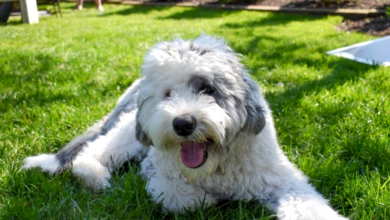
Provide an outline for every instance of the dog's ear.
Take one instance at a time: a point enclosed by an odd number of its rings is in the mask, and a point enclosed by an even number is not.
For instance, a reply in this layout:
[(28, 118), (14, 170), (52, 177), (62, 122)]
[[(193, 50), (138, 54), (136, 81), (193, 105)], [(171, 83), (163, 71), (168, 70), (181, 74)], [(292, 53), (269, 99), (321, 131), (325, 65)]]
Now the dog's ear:
[(147, 147), (153, 145), (152, 140), (149, 138), (139, 122), (139, 112), (138, 110), (136, 117), (136, 139), (142, 144)]
[(264, 113), (260, 104), (260, 97), (261, 95), (258, 84), (254, 81), (251, 78), (248, 73), (244, 73), (243, 79), (246, 87), (246, 93), (245, 108), (247, 112), (247, 116), (245, 124), (243, 128), (243, 131), (255, 134), (259, 134), (265, 126), (265, 120)]

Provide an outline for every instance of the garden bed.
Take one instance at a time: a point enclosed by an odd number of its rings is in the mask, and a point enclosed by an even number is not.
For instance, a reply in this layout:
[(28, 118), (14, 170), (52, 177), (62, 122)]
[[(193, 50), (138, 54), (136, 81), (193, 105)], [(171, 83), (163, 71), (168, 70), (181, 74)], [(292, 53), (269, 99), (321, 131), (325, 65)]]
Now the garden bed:
[[(369, 9), (384, 10), (390, 6), (390, 0), (363, 0), (353, 1), (337, 2), (333, 2), (323, 3), (326, 1), (302, 0), (266, 0), (256, 3), (262, 5), (277, 6), (291, 8), (301, 8), (324, 9), (343, 9), (360, 10), (364, 9), (369, 10)], [(372, 35), (381, 36), (390, 35), (390, 18), (382, 15), (378, 17), (372, 15), (371, 18), (355, 19), (346, 19), (337, 27), (339, 30), (346, 31), (360, 32)]]
[[(325, 3), (327, 1), (301, 0), (266, 0), (256, 3), (259, 5), (277, 6), (281, 7), (294, 8), (300, 8), (323, 9), (343, 9), (360, 10), (364, 9), (369, 10), (369, 9), (384, 10), (390, 6), (390, 0), (362, 0), (354, 1), (336, 2), (336, 1)], [(346, 31), (360, 32), (372, 35), (381, 36), (390, 35), (390, 18), (382, 15), (378, 17), (371, 16), (371, 18), (355, 19), (346, 19), (337, 27), (339, 30)]]
[(348, 1), (320, 0), (262, 0), (258, 1), (250, 0), (221, 0), (217, 1), (213, 0), (194, 1), (184, 0), (168, 1), (164, 0), (138, 1), (131, 1), (125, 0), (124, 3), (129, 4), (156, 5), (169, 5), (189, 6), (191, 7), (198, 6), (227, 9), (250, 10), (271, 11), (275, 12), (296, 13), (305, 13), (317, 15), (328, 15), (330, 14), (344, 16), (344, 21), (336, 28), (343, 31), (363, 32), (370, 35), (383, 36), (390, 34), (390, 19), (386, 15), (386, 8), (390, 6), (390, 0), (354, 0)]
[(328, 1), (322, 0), (324, 1), (306, 0), (261, 0), (256, 4), (260, 5), (275, 6), (295, 8), (320, 8), (341, 9), (339, 8), (346, 9), (380, 9), (382, 10), (387, 8), (385, 7), (390, 5), (390, 0), (368, 0), (342, 1), (344, 2), (338, 1), (332, 1), (328, 0)]
[(346, 20), (343, 22), (337, 27), (339, 30), (346, 31), (360, 32), (372, 35), (381, 36), (383, 36), (390, 35), (390, 18), (386, 17), (381, 17), (377, 18), (371, 18), (353, 21), (354, 20)]

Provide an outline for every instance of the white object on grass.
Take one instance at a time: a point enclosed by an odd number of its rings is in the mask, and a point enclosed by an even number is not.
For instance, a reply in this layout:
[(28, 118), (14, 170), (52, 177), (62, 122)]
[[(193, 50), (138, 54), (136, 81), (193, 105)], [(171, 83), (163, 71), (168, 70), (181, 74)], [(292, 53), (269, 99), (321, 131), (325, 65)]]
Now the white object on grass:
[(341, 48), (333, 50), (326, 52), (327, 54), (341, 57), (353, 60), (358, 62), (365, 63), (371, 65), (375, 65), (390, 66), (390, 36), (385, 37), (374, 40), (364, 42)]

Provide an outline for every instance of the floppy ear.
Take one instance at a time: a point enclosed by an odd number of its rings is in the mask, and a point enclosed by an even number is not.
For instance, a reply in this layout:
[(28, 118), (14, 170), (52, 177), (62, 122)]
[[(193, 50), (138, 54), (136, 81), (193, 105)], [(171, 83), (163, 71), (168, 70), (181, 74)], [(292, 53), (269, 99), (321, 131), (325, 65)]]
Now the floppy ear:
[(136, 117), (136, 139), (142, 144), (147, 147), (153, 145), (152, 141), (147, 135), (143, 129), (140, 123), (139, 122), (139, 109), (138, 109)]
[(245, 124), (242, 131), (252, 133), (256, 135), (260, 133), (265, 126), (265, 121), (264, 112), (260, 104), (260, 97), (261, 95), (258, 84), (254, 81), (251, 78), (248, 73), (244, 73), (243, 78), (244, 82), (246, 85), (246, 93), (245, 108), (247, 112), (247, 116)]

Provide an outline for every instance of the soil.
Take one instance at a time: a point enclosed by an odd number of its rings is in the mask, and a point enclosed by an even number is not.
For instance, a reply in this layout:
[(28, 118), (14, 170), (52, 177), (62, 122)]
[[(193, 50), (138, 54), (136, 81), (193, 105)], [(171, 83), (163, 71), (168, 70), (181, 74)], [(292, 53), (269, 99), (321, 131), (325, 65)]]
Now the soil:
[[(386, 10), (387, 7), (390, 7), (390, 0), (352, 0), (348, 1), (338, 0), (339, 1), (331, 0), (261, 0), (256, 3), (257, 5), (272, 6), (276, 6), (290, 8), (313, 8), (318, 9), (322, 8), (335, 9), (339, 8), (344, 9), (373, 9)], [(381, 36), (390, 35), (390, 18), (382, 16), (382, 17), (371, 18), (367, 18), (362, 20), (345, 20), (336, 28), (344, 31), (360, 32), (365, 33), (371, 35)]]
[(348, 1), (338, 0), (260, 0), (255, 4), (259, 5), (272, 6), (277, 6), (291, 8), (302, 8), (300, 7), (309, 8), (329, 8), (334, 9), (338, 8), (349, 9), (386, 9), (387, 6), (390, 6), (390, 0), (352, 0)]
[(365, 33), (371, 35), (379, 36), (383, 36), (390, 35), (390, 18), (386, 17), (380, 17), (378, 18), (370, 18), (362, 20), (355, 20), (357, 21), (347, 20), (343, 21), (338, 27), (337, 25), (337, 29), (344, 31), (348, 31)]

